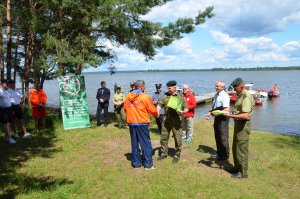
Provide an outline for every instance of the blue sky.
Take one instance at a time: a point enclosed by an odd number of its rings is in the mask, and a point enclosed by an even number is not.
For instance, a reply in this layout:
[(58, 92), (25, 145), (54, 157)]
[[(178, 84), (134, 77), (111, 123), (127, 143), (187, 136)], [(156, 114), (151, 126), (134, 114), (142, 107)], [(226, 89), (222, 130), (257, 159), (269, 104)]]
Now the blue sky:
[[(115, 63), (119, 71), (126, 70), (170, 69), (206, 69), (220, 67), (224, 68), (237, 67), (254, 67), (261, 66), (265, 67), (274, 66), (300, 66), (300, 1), (298, 0), (232, 0), (223, 1), (217, 0), (175, 0), (168, 3), (163, 6), (154, 8), (145, 18), (152, 21), (165, 23), (170, 21), (174, 21), (180, 17), (192, 17), (196, 16), (199, 10), (203, 10), (208, 6), (213, 5), (215, 16), (204, 24), (197, 27), (196, 32), (185, 36), (180, 40), (173, 42), (170, 46), (158, 49), (157, 54), (154, 59), (146, 62), (144, 56), (135, 51), (131, 51), (125, 47), (116, 47), (109, 43), (108, 46), (117, 52), (118, 59)], [(105, 71), (107, 66), (103, 65), (96, 71)]]

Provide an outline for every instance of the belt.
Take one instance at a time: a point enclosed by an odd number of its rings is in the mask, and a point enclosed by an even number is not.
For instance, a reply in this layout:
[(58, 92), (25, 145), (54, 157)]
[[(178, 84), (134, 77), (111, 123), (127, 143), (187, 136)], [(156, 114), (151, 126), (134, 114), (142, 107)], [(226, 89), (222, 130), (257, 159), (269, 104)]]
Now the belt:
[(235, 122), (245, 122), (250, 121), (250, 119), (246, 120), (234, 119)]

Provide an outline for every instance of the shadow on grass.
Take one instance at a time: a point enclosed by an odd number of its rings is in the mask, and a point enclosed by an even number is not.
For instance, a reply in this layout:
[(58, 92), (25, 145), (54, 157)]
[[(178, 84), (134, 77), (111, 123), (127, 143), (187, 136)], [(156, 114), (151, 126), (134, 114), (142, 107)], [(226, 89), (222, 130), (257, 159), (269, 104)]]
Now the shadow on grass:
[[(161, 156), (161, 147), (157, 147), (153, 149), (152, 152), (152, 156), (155, 156), (157, 151), (157, 155), (160, 156)], [(173, 148), (169, 148), (168, 153), (169, 156), (173, 157), (175, 153), (175, 149)], [(125, 156), (127, 160), (131, 162), (132, 160), (132, 153), (127, 153), (123, 155)], [(143, 160), (142, 154), (141, 153), (141, 149), (140, 151), (141, 159)]]
[[(113, 123), (117, 123), (117, 119), (115, 113), (111, 112), (108, 112), (108, 124)], [(96, 125), (97, 119), (96, 115), (90, 115), (90, 122)], [(103, 124), (104, 119), (104, 115), (103, 115), (104, 113), (102, 112), (100, 116), (101, 125), (102, 124)]]
[[(232, 170), (233, 169), (233, 165), (226, 160), (221, 161), (211, 157), (209, 158), (200, 160), (198, 163), (203, 164), (209, 167), (214, 168), (222, 169), (228, 172)], [(216, 153), (216, 150), (211, 147), (203, 145), (199, 145), (197, 150), (198, 152), (207, 153), (211, 154), (211, 155)]]
[(284, 137), (279, 137), (274, 139), (273, 143), (276, 147), (277, 148), (291, 148), (295, 149), (300, 150), (300, 136), (288, 136)]
[(211, 147), (203, 145), (199, 145), (197, 151), (200, 152), (204, 153), (215, 154), (216, 152), (216, 150)]
[[(50, 191), (62, 185), (67, 184), (71, 184), (72, 182), (65, 179), (56, 178), (52, 176), (36, 176), (35, 174), (29, 174), (23, 171), (20, 171), (24, 165), (27, 161), (34, 157), (51, 158), (53, 154), (58, 152), (62, 150), (54, 147), (54, 144), (56, 141), (54, 121), (58, 118), (50, 115), (47, 119), (47, 130), (31, 132), (33, 135), (29, 137), (19, 139), (16, 144), (12, 145), (2, 141), (2, 137), (0, 143), (0, 198), (15, 198), (19, 193), (25, 194), (32, 191), (37, 190), (45, 190)], [(38, 169), (36, 174), (38, 175)]]

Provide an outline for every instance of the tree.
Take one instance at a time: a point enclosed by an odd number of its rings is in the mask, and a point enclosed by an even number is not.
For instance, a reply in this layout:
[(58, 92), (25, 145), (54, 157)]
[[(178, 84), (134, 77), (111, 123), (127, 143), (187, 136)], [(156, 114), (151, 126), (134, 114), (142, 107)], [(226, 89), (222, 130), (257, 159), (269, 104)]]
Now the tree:
[[(213, 17), (213, 7), (207, 7), (203, 12), (199, 11), (198, 15), (194, 18), (180, 18), (174, 22), (164, 25), (160, 23), (155, 23), (143, 18), (154, 7), (163, 5), (172, 0), (69, 0), (17, 0), (19, 1), (2, 0), (0, 14), (4, 15), (3, 9), (10, 7), (11, 8), (6, 10), (7, 17), (0, 20), (1, 32), (4, 36), (0, 38), (1, 47), (6, 47), (6, 51), (0, 51), (0, 57), (2, 61), (6, 56), (6, 67), (7, 71), (11, 71), (11, 61), (13, 58), (15, 64), (14, 71), (18, 70), (19, 74), (25, 82), (25, 89), (28, 93), (29, 82), (34, 81), (39, 81), (43, 83), (45, 80), (68, 74), (80, 74), (84, 68), (91, 67), (98, 67), (107, 62), (112, 64), (117, 59), (117, 55), (106, 43), (110, 42), (117, 46), (125, 46), (130, 49), (136, 50), (145, 56), (146, 60), (153, 59), (156, 54), (158, 49), (171, 44), (175, 40), (182, 38), (183, 34), (194, 32), (197, 25), (204, 23), (207, 18)], [(112, 74), (117, 70), (113, 64), (114, 67), (108, 67)], [(3, 31), (3, 24), (7, 24), (7, 32)], [(2, 38), (6, 39), (6, 43), (1, 40)], [(20, 65), (18, 60), (23, 60)]]
[(49, 53), (53, 53), (53, 58), (57, 64), (59, 76), (68, 73), (80, 74), (83, 68), (88, 67), (97, 67), (107, 61), (116, 59), (117, 55), (106, 44), (108, 40), (116, 45), (124, 45), (130, 49), (135, 50), (145, 55), (146, 60), (153, 59), (157, 49), (171, 44), (174, 40), (182, 38), (182, 33), (190, 33), (195, 31), (195, 26), (205, 22), (206, 17), (211, 19), (213, 7), (209, 7), (203, 12), (199, 12), (195, 19), (189, 18), (181, 18), (174, 22), (164, 26), (160, 23), (155, 23), (142, 19), (142, 16), (148, 13), (153, 7), (162, 5), (169, 1), (149, 0), (141, 0), (137, 1), (127, 0), (97, 0), (90, 0), (88, 1), (54, 1), (48, 2), (48, 7), (51, 11), (49, 17), (53, 18), (56, 22), (51, 23), (51, 30), (46, 33), (47, 49)]

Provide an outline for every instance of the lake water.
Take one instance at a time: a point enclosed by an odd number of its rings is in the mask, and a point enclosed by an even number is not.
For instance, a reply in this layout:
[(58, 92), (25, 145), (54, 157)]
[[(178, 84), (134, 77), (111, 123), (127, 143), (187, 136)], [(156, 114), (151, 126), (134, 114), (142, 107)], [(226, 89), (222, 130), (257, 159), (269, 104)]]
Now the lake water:
[[(96, 93), (101, 81), (105, 81), (108, 87), (111, 91), (113, 96), (113, 88), (115, 83), (120, 84), (124, 93), (126, 93), (130, 90), (129, 83), (138, 79), (145, 80), (147, 87), (146, 92), (150, 94), (155, 91), (155, 83), (163, 83), (163, 90), (167, 90), (165, 84), (170, 80), (176, 80), (179, 86), (185, 83), (189, 84), (192, 91), (195, 89), (198, 95), (215, 91), (214, 85), (217, 80), (224, 80), (228, 86), (236, 77), (242, 77), (246, 83), (254, 83), (254, 88), (264, 89), (269, 90), (273, 85), (278, 84), (281, 93), (279, 98), (274, 98), (265, 102), (262, 106), (256, 106), (252, 116), (252, 130), (271, 132), (276, 133), (300, 135), (300, 122), (299, 118), (300, 108), (300, 88), (299, 84), (300, 70), (292, 71), (216, 71), (194, 72), (149, 72), (127, 73), (118, 73), (113, 75), (101, 73), (85, 74), (84, 73), (90, 113), (95, 115), (97, 106)], [(58, 88), (58, 84), (57, 80), (45, 81), (44, 88), (49, 98), (48, 103), (51, 106), (59, 106)], [(203, 117), (211, 107), (210, 103), (198, 106), (196, 110), (196, 118)], [(110, 105), (109, 111), (113, 112), (113, 106)]]

